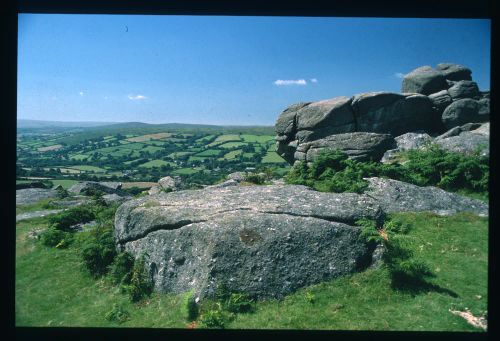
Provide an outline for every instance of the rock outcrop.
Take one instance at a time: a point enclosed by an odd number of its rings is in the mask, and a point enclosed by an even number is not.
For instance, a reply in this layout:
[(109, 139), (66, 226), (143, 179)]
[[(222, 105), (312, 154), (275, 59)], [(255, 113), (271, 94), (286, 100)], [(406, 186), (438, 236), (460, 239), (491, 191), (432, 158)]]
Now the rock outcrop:
[[(426, 133), (434, 136), (453, 128), (468, 123), (480, 123), (489, 121), (489, 91), (481, 92), (476, 83), (472, 81), (471, 70), (461, 65), (444, 63), (437, 65), (436, 70), (429, 66), (420, 67), (405, 76), (402, 83), (402, 93), (374, 92), (360, 94), (350, 97), (337, 97), (316, 102), (304, 102), (292, 105), (285, 109), (278, 118), (275, 127), (278, 154), (291, 164), (301, 161), (311, 162), (318, 153), (313, 151), (327, 148), (345, 150), (351, 158), (379, 161), (387, 150), (394, 149), (388, 154), (394, 153), (395, 143), (388, 143), (391, 139), (407, 133)], [(349, 148), (349, 137), (352, 137), (354, 146)], [(363, 135), (361, 134), (381, 134), (376, 138), (367, 137), (376, 135)], [(362, 149), (355, 145), (361, 142)]]
[(447, 192), (439, 188), (430, 186), (426, 187), (422, 187), (395, 180), (374, 177), (365, 179), (369, 182), (369, 187), (365, 194), (375, 200), (382, 208), (386, 213), (399, 212), (417, 212), (428, 211), (433, 212), (439, 215), (450, 215), (459, 212), (470, 212), (482, 216), (488, 216), (488, 204), (456, 194)]
[(126, 250), (136, 256), (147, 253), (150, 272), (158, 291), (179, 293), (194, 290), (199, 297), (211, 296), (222, 282), (232, 291), (242, 291), (256, 297), (280, 297), (302, 287), (359, 270), (369, 265), (372, 251), (359, 237), (359, 229), (353, 222), (363, 217), (381, 220), (384, 214), (374, 200), (366, 196), (350, 193), (337, 194), (316, 192), (303, 186), (272, 185), (268, 186), (240, 186), (162, 193), (129, 201), (120, 206), (115, 215), (115, 235), (119, 248)]
[(128, 194), (121, 189), (122, 184), (118, 182), (105, 182), (83, 181), (85, 182), (80, 182), (70, 187), (68, 190), (70, 193), (79, 194), (84, 194), (90, 191), (97, 191), (110, 194), (126, 195)]
[(51, 189), (31, 188), (16, 190), (16, 205), (21, 205), (32, 204), (37, 202), (43, 199), (56, 198), (58, 194), (57, 190)]
[(472, 130), (467, 130), (476, 126), (468, 124), (461, 127), (454, 128), (441, 136), (438, 137), (433, 141), (443, 149), (455, 152), (459, 152), (465, 154), (471, 154), (479, 150), (481, 155), (489, 157), (489, 123), (486, 123)]

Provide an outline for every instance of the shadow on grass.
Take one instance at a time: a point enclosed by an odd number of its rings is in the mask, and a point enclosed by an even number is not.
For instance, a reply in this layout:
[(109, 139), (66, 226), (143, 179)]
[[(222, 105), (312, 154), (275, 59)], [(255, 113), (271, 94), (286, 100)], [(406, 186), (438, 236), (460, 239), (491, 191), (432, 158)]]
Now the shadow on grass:
[(416, 295), (429, 292), (435, 292), (448, 295), (454, 298), (458, 297), (457, 293), (451, 290), (429, 282), (423, 279), (419, 279), (411, 277), (401, 276), (393, 276), (391, 283), (391, 287), (395, 290), (415, 296)]

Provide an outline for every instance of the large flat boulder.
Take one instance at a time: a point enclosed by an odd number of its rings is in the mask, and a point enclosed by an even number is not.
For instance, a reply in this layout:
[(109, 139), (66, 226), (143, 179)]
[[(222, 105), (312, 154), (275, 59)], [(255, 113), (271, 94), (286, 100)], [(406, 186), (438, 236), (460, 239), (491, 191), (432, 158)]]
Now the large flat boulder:
[(469, 98), (478, 99), (480, 98), (480, 94), (478, 86), (476, 82), (464, 80), (457, 82), (447, 90), (452, 99), (455, 100), (463, 98)]
[(16, 190), (16, 205), (23, 205), (32, 204), (37, 202), (43, 199), (57, 198), (58, 192), (53, 189), (31, 188)]
[(90, 191), (97, 191), (110, 194), (126, 195), (125, 191), (121, 190), (122, 184), (118, 182), (102, 182), (88, 181), (84, 181), (75, 184), (68, 189), (69, 192), (76, 194), (84, 194)]
[(370, 93), (359, 95), (354, 97), (353, 104), (356, 118), (357, 128), (356, 130), (360, 132), (370, 132), (386, 134), (391, 134), (395, 136), (411, 131), (422, 130), (434, 130), (439, 129), (439, 118), (433, 109), (431, 100), (426, 96), (418, 94), (407, 95), (405, 96), (399, 94), (387, 93)]
[(162, 193), (129, 201), (118, 207), (115, 218), (115, 237), (119, 248), (137, 256), (147, 253), (147, 260), (156, 290), (179, 293), (194, 290), (199, 297), (211, 296), (222, 282), (229, 290), (245, 292), (258, 298), (281, 297), (299, 288), (360, 270), (370, 263), (372, 250), (359, 237), (360, 229), (353, 225), (355, 221), (363, 217), (381, 220), (384, 214), (372, 198), (352, 193), (335, 194), (317, 192), (303, 186), (272, 185), (268, 186), (240, 186)]
[(489, 123), (484, 123), (478, 127), (472, 124), (467, 124), (461, 127), (457, 127), (438, 137), (433, 141), (443, 149), (464, 154), (472, 154), (479, 150), (480, 150), (480, 155), (489, 157), (490, 132)]
[(399, 212), (414, 212), (429, 211), (441, 215), (450, 215), (459, 212), (471, 212), (483, 216), (488, 216), (488, 204), (478, 200), (472, 199), (456, 194), (445, 191), (439, 188), (430, 186), (426, 187), (422, 187), (396, 180), (373, 177), (365, 179), (369, 182), (369, 187), (365, 194), (376, 200), (376, 201), (386, 213)]
[(436, 66), (436, 70), (437, 70), (447, 79), (452, 81), (473, 80), (471, 76), (472, 72), (469, 68), (461, 65), (449, 63), (441, 63)]
[(448, 84), (445, 77), (442, 72), (436, 70), (429, 66), (422, 66), (405, 75), (403, 79), (401, 91), (403, 93), (417, 93), (421, 94), (428, 95), (444, 90), (448, 88)]
[(331, 150), (338, 149), (347, 154), (349, 158), (361, 161), (371, 160), (376, 161), (380, 160), (386, 150), (394, 148), (395, 144), (393, 137), (388, 134), (382, 134), (362, 132), (356, 132), (354, 133), (338, 134), (329, 136), (325, 138), (305, 143), (299, 145), (294, 156), (295, 160), (309, 162), (313, 162), (320, 153), (325, 150)]
[(489, 120), (489, 115), (480, 115), (479, 112), (481, 108), (479, 101), (473, 99), (467, 98), (457, 100), (452, 103), (444, 110), (441, 118), (444, 125), (448, 130), (454, 127), (463, 125), (467, 123), (484, 122)]

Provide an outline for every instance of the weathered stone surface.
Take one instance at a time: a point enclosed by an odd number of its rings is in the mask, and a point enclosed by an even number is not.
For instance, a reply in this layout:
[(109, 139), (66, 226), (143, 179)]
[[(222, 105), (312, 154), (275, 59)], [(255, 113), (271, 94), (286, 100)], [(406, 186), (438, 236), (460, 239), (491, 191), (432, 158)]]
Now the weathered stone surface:
[(459, 212), (471, 212), (483, 216), (488, 216), (488, 205), (478, 200), (472, 199), (448, 192), (436, 187), (421, 187), (396, 180), (379, 178), (374, 177), (365, 179), (369, 182), (369, 187), (365, 194), (374, 199), (382, 208), (386, 213), (410, 211), (413, 212), (428, 211), (443, 215), (450, 215)]
[(51, 189), (31, 188), (16, 190), (16, 205), (20, 205), (31, 204), (35, 203), (43, 199), (56, 198), (58, 194), (57, 190)]
[(468, 98), (479, 99), (480, 95), (478, 86), (476, 82), (469, 81), (463, 80), (465, 81), (460, 81), (456, 83), (447, 90), (452, 99), (455, 100), (463, 98)]
[(116, 194), (112, 193), (114, 194), (107, 194), (102, 196), (102, 197), (106, 203), (106, 204), (110, 205), (113, 204), (122, 203), (126, 201), (127, 200), (129, 200), (133, 197), (127, 196), (120, 196)]
[(471, 76), (472, 72), (469, 68), (461, 65), (449, 63), (439, 63), (436, 68), (447, 80), (455, 81), (468, 80), (472, 80)]
[(301, 287), (326, 280), (362, 269), (368, 265), (371, 259), (371, 251), (359, 237), (360, 229), (352, 225), (362, 216), (380, 220), (383, 214), (374, 200), (368, 197), (352, 193), (337, 194), (316, 192), (303, 186), (272, 185), (268, 186), (237, 186), (220, 189), (208, 189), (162, 193), (129, 201), (120, 206), (115, 217), (115, 237), (119, 246), (137, 256), (147, 251), (151, 274), (158, 291), (179, 293), (194, 290), (199, 297), (205, 297), (213, 294), (217, 286), (223, 283), (232, 291), (242, 291), (256, 297), (281, 297)]
[[(436, 137), (436, 141), (437, 140), (443, 139), (454, 136), (458, 136), (461, 132), (474, 130), (482, 126), (482, 124), (480, 123), (467, 123), (463, 125), (455, 127)], [(488, 125), (488, 132), (489, 130), (489, 123)]]
[(461, 132), (457, 135), (452, 136), (443, 138), (436, 138), (435, 142), (442, 148), (446, 150), (467, 154), (471, 154), (480, 149), (483, 156), (489, 156), (489, 123), (486, 125), (475, 130), (469, 131), (465, 131)]
[(483, 98), (478, 101), (479, 106), (478, 115), (481, 117), (488, 117), (489, 119), (490, 111), (490, 99), (488, 98)]
[(52, 201), (52, 205), (53, 204), (59, 207), (65, 207), (63, 208), (78, 206), (78, 205), (87, 204), (92, 202), (92, 199), (87, 196), (81, 195), (72, 195), (67, 197), (60, 199)]
[(487, 122), (480, 125), (480, 126), (476, 128), (472, 128), (470, 131), (472, 132), (470, 133), (480, 134), (489, 137), (490, 135), (490, 124), (491, 123)]
[(417, 93), (421, 94), (428, 95), (447, 89), (448, 87), (445, 76), (439, 71), (435, 70), (429, 66), (422, 66), (405, 75), (403, 79), (401, 93)]
[(296, 122), (298, 131), (294, 137), (300, 142), (308, 141), (326, 136), (332, 134), (350, 132), (355, 131), (355, 123), (354, 114), (351, 107), (352, 98), (344, 97), (336, 97), (336, 98), (315, 102), (303, 107), (297, 111)]
[(387, 150), (380, 161), (383, 163), (389, 163), (393, 161), (395, 156), (402, 151), (410, 150), (415, 149), (419, 149), (425, 146), (433, 141), (432, 137), (426, 133), (417, 133), (411, 132), (396, 137), (395, 140), (397, 148), (393, 149)]
[(278, 118), (275, 126), (276, 128), (276, 132), (280, 135), (291, 135), (295, 133), (296, 127), (296, 122), (295, 122), (297, 111), (305, 106), (309, 105), (309, 102), (306, 103), (302, 102), (301, 103), (297, 103), (290, 106), (283, 111)]
[(213, 185), (205, 187), (208, 188), (222, 188), (234, 186), (238, 186), (240, 182), (234, 179), (231, 179), (227, 180), (218, 184)]
[(23, 220), (31, 219), (34, 218), (43, 217), (49, 215), (55, 214), (64, 211), (61, 209), (56, 209), (52, 210), (45, 210), (29, 212), (24, 213), (16, 215), (16, 222)]
[(148, 194), (151, 195), (153, 195), (158, 193), (161, 192), (161, 187), (159, 186), (153, 186), (148, 190)]
[(105, 182), (83, 181), (85, 182), (80, 182), (72, 186), (68, 190), (69, 192), (77, 194), (83, 194), (89, 190), (95, 190), (106, 193), (115, 193), (121, 195), (125, 195), (125, 192), (121, 190), (121, 183), (115, 182)]
[(171, 191), (179, 190), (181, 185), (181, 178), (177, 176), (173, 177), (168, 176), (161, 178), (158, 182), (158, 183), (161, 188), (161, 189), (168, 190), (173, 190)]
[(480, 110), (479, 102), (475, 100), (466, 98), (467, 99), (460, 99), (454, 102), (447, 107), (444, 111), (442, 115), (442, 121), (446, 128), (450, 129), (454, 127), (462, 125), (466, 123), (483, 122), (489, 120), (489, 115), (479, 115), (479, 108)]
[(431, 101), (433, 105), (433, 106), (437, 108), (439, 112), (442, 112), (448, 105), (452, 103), (452, 99), (450, 95), (447, 90), (443, 90), (436, 93), (432, 94), (428, 96)]
[(438, 129), (439, 118), (436, 114), (432, 107), (432, 103), (427, 96), (417, 94), (404, 96), (390, 93), (381, 93), (377, 94), (364, 94), (360, 96), (372, 95), (368, 97), (360, 97), (359, 102), (353, 102), (354, 105), (357, 125), (357, 131), (365, 132), (388, 133), (396, 136), (411, 131), (424, 129), (433, 130)]
[(332, 149), (339, 149), (347, 154), (351, 158), (361, 161), (372, 160), (379, 161), (386, 150), (393, 148), (395, 145), (394, 140), (391, 135), (386, 134), (382, 134), (362, 132), (354, 132), (356, 133), (338, 134), (329, 136), (325, 138), (299, 145), (295, 156), (297, 160), (312, 162), (323, 150)]
[(396, 137), (395, 139), (398, 149), (402, 151), (407, 150), (418, 149), (432, 142), (432, 137), (426, 133), (417, 133), (411, 132)]
[(244, 180), (247, 174), (246, 172), (234, 172), (229, 174), (228, 174), (226, 178), (229, 180), (234, 180), (240, 182)]

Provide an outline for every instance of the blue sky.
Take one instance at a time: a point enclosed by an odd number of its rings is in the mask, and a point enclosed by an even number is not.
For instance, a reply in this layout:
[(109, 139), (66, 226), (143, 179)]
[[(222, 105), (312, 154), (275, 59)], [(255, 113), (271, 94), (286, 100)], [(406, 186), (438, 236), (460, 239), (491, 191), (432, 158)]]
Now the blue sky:
[(313, 101), (371, 91), (400, 92), (401, 75), (423, 65), (434, 66), (441, 62), (451, 62), (467, 66), (473, 70), (472, 76), (482, 91), (490, 87), (490, 20), (473, 19), (306, 18), (298, 17), (154, 16), (110, 15), (67, 15), (21, 14), (19, 18), (18, 59), (18, 118), (66, 121), (108, 121), (117, 122), (138, 121), (150, 123), (195, 123), (237, 125), (273, 125), (282, 110), (296, 102)]

